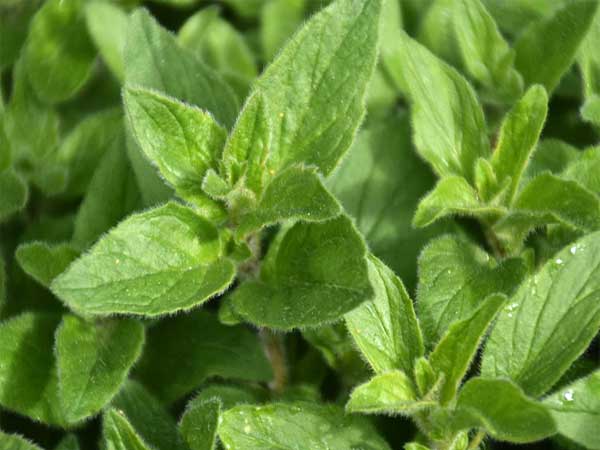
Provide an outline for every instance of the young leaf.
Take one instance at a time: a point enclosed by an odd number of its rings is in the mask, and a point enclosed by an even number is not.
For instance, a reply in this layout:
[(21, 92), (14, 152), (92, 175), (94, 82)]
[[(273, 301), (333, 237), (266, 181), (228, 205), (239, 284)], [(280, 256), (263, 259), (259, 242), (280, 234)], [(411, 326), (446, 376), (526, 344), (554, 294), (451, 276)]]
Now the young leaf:
[(126, 153), (124, 137), (122, 136), (109, 147), (98, 165), (89, 185), (85, 196), (76, 215), (72, 240), (73, 245), (80, 249), (86, 249), (98, 239), (102, 234), (106, 232), (134, 210), (141, 202), (141, 195), (137, 186), (134, 174)]
[(548, 108), (548, 97), (543, 87), (536, 85), (531, 87), (507, 115), (502, 125), (497, 146), (492, 156), (492, 165), (499, 183), (509, 182), (509, 187), (506, 193), (507, 203), (511, 203), (517, 191), (521, 178), (529, 159), (537, 144), (546, 116)]
[(346, 314), (345, 318), (348, 329), (357, 345), (376, 373), (382, 373), (399, 368), (409, 374), (413, 373), (413, 365), (415, 360), (424, 353), (421, 331), (414, 311), (413, 304), (401, 280), (386, 266), (380, 260), (369, 254), (369, 278), (374, 291), (374, 296), (372, 300), (364, 303), (350, 312)]
[(480, 199), (477, 192), (467, 181), (466, 179), (460, 176), (446, 176), (439, 181), (434, 188), (419, 204), (413, 220), (414, 227), (425, 227), (446, 216), (453, 215), (462, 215), (480, 217), (493, 216), (502, 214), (504, 210), (498, 207), (486, 205)]
[(59, 379), (60, 398), (65, 419), (70, 423), (78, 422), (100, 411), (118, 391), (125, 380), (130, 369), (140, 355), (144, 339), (144, 327), (133, 319), (111, 320), (94, 324), (71, 315), (66, 315), (57, 331), (55, 349)]
[(37, 95), (46, 102), (58, 102), (66, 100), (75, 95), (89, 77), (95, 57), (95, 52), (87, 32), (83, 14), (83, 0), (71, 0), (66, 4), (61, 0), (48, 0), (32, 19), (24, 54), (28, 77)]
[(120, 391), (110, 404), (126, 417), (141, 439), (153, 450), (188, 450), (177, 428), (175, 421), (163, 405), (155, 398), (138, 382), (131, 380), (127, 380)]
[(478, 81), (491, 93), (497, 93), (499, 97), (511, 100), (521, 93), (523, 82), (521, 77), (514, 67), (515, 54), (501, 34), (493, 18), (489, 13), (481, 0), (455, 0), (453, 2), (452, 14), (454, 30), (462, 58), (462, 62), (471, 77)]
[(0, 191), (2, 194), (0, 197), (0, 223), (17, 212), (24, 208), (29, 194), (28, 187), (17, 173), (10, 169), (0, 172)]
[(558, 223), (576, 230), (592, 231), (600, 228), (600, 200), (597, 195), (591, 192), (575, 181), (567, 180), (546, 172), (532, 179), (521, 191), (514, 200), (513, 210), (494, 225), (497, 235), (509, 242), (520, 243), (529, 232), (533, 228), (548, 224)]
[(120, 81), (124, 81), (125, 71), (123, 53), (126, 40), (128, 23), (127, 15), (121, 8), (108, 2), (96, 1), (88, 3), (85, 8), (85, 16), (88, 30), (94, 43), (98, 49), (102, 57), (116, 78)]
[(430, 227), (426, 229), (415, 229), (412, 225), (412, 218), (420, 199), (432, 187), (435, 180), (428, 166), (418, 157), (411, 143), (411, 137), (409, 115), (405, 112), (390, 114), (380, 121), (371, 122), (361, 129), (348, 155), (327, 182), (329, 187), (343, 205), (346, 212), (355, 219), (358, 228), (365, 237), (372, 253), (379, 258), (401, 278), (410, 291), (416, 283), (416, 272), (414, 262), (427, 240), (438, 233), (441, 227)]
[[(350, 145), (364, 113), (364, 97), (368, 81), (373, 71), (376, 60), (379, 17), (382, 0), (337, 0), (317, 14), (295, 35), (255, 84), (255, 90), (263, 95), (267, 103), (273, 135), (268, 167), (276, 172), (288, 166), (303, 163), (317, 166), (321, 173), (327, 175), (333, 170)], [(347, 67), (352, 67), (352, 73), (348, 72)]]
[(240, 218), (240, 224), (237, 233), (242, 236), (266, 226), (287, 220), (301, 220), (307, 222), (319, 222), (336, 217), (341, 213), (341, 208), (338, 202), (327, 190), (324, 186), (321, 179), (316, 171), (300, 167), (291, 167), (283, 170), (273, 178), (267, 186), (257, 205), (255, 210)]
[(429, 358), (432, 368), (437, 372), (444, 375), (444, 380), (440, 395), (442, 404), (447, 403), (453, 399), (460, 383), (468, 369), (483, 337), (498, 312), (506, 301), (506, 296), (499, 294), (494, 294), (482, 300), (481, 304), (470, 317), (453, 323), (434, 349)]
[(221, 412), (222, 403), (217, 397), (210, 399), (200, 399), (201, 401), (192, 400), (188, 405), (180, 421), (179, 428), (181, 434), (191, 450), (213, 450), (216, 444), (218, 423)]
[(19, 264), (24, 271), (38, 282), (44, 286), (49, 287), (53, 280), (65, 270), (69, 264), (79, 256), (79, 252), (68, 244), (50, 245), (43, 242), (31, 242), (26, 244), (21, 244), (17, 249), (15, 255)]
[(541, 84), (545, 87), (547, 92), (551, 93), (558, 84), (561, 78), (574, 61), (576, 53), (592, 22), (597, 6), (597, 2), (589, 0), (578, 0), (566, 3), (549, 17), (545, 17), (535, 22), (522, 33), (515, 43), (516, 58), (515, 63), (517, 69), (523, 77), (526, 85)]
[[(272, 377), (271, 368), (256, 334), (241, 326), (227, 326), (220, 324), (216, 316), (202, 311), (197, 311), (193, 313), (163, 320), (148, 330), (145, 353), (137, 366), (137, 373), (145, 384), (164, 401), (171, 402), (192, 391), (208, 377), (215, 376), (253, 381), (269, 381)], [(182, 341), (188, 344), (181, 345)]]
[(222, 161), (224, 175), (232, 187), (237, 184), (243, 178), (243, 184), (257, 195), (261, 193), (267, 175), (266, 166), (266, 160), (271, 144), (271, 126), (266, 103), (263, 97), (258, 93), (249, 97), (224, 147)]
[(377, 375), (364, 384), (358, 386), (352, 393), (346, 407), (349, 412), (396, 414), (409, 414), (435, 406), (436, 402), (418, 401), (411, 379), (402, 371), (395, 370)]
[(229, 127), (234, 123), (238, 110), (238, 105), (235, 95), (229, 86), (217, 74), (190, 51), (179, 47), (175, 37), (163, 28), (144, 10), (137, 10), (130, 17), (124, 55), (124, 59), (127, 63), (125, 69), (125, 79), (128, 84), (156, 90), (177, 99), (208, 111), (224, 126)]
[(238, 406), (225, 412), (218, 430), (220, 438), (226, 448), (237, 448), (247, 450), (256, 450), (268, 448), (275, 448), (283, 450), (295, 450), (300, 442), (303, 447), (313, 450), (346, 450), (352, 448), (367, 448), (371, 450), (388, 450), (389, 446), (377, 434), (373, 427), (360, 416), (345, 415), (342, 409), (332, 405), (326, 406), (305, 402), (289, 403), (275, 403), (263, 406)]
[(543, 266), (539, 272), (525, 281), (510, 300), (508, 309), (501, 314), (487, 343), (482, 359), (482, 374), (487, 377), (510, 377), (529, 395), (538, 396), (548, 391), (568, 368), (587, 347), (600, 328), (600, 231), (586, 236), (577, 242), (565, 248)]
[(89, 252), (78, 259), (52, 283), (52, 291), (75, 311), (85, 315), (105, 315), (124, 313), (153, 316), (190, 308), (202, 303), (228, 287), (236, 273), (233, 263), (222, 257), (221, 243), (217, 229), (210, 223), (187, 208), (170, 202), (165, 206), (130, 216), (96, 243)]
[(52, 348), (55, 330), (60, 320), (60, 316), (51, 314), (27, 312), (0, 323), (0, 405), (7, 409), (24, 415), (34, 420), (53, 425), (59, 425), (63, 424), (58, 395), (58, 383)]
[(600, 436), (597, 432), (597, 426), (600, 415), (600, 370), (560, 390), (544, 400), (544, 404), (548, 407), (556, 422), (558, 432), (588, 449), (600, 449)]
[(214, 119), (211, 115), (197, 108), (183, 103), (154, 91), (142, 88), (127, 87), (124, 93), (124, 103), (133, 133), (140, 147), (153, 164), (157, 166), (161, 174), (176, 190), (184, 199), (202, 195), (201, 190), (202, 181), (207, 170), (215, 167), (224, 145), (227, 133)]
[(18, 435), (12, 434), (7, 434), (0, 431), (0, 447), (5, 450), (43, 450), (38, 446), (24, 438)]
[(372, 291), (368, 278), (365, 244), (350, 220), (345, 215), (331, 221), (320, 223), (297, 223), (287, 231), (272, 257), (274, 264), (261, 270), (261, 279), (244, 283), (231, 295), (235, 312), (252, 323), (284, 330), (300, 327), (310, 327), (334, 321), (372, 296)]
[(525, 443), (540, 440), (556, 433), (556, 427), (551, 414), (545, 406), (529, 398), (514, 384), (508, 380), (498, 379), (474, 378), (467, 382), (461, 390), (456, 405), (455, 419), (457, 428), (467, 428), (482, 427), (496, 439), (518, 443)]
[(469, 181), (473, 180), (475, 162), (479, 156), (487, 157), (490, 151), (483, 111), (472, 88), (460, 74), (433, 55), (428, 50), (403, 33), (402, 37), (394, 51), (393, 57), (388, 58), (385, 62), (390, 74), (398, 85), (407, 92), (412, 104), (412, 122), (414, 133), (415, 145), (420, 155), (431, 164), (437, 174), (443, 177), (456, 175), (464, 177)]
[(141, 438), (124, 415), (115, 409), (110, 409), (104, 413), (103, 422), (103, 442), (105, 450), (152, 450)]
[(526, 272), (526, 266), (522, 260), (515, 258), (509, 258), (497, 265), (487, 253), (466, 239), (455, 236), (445, 236), (431, 242), (423, 251), (418, 261), (419, 279), (417, 294), (417, 305), (420, 322), (427, 345), (431, 347), (441, 338), (452, 323), (468, 318), (479, 306), (484, 298), (494, 293), (511, 294), (515, 286), (519, 284)]

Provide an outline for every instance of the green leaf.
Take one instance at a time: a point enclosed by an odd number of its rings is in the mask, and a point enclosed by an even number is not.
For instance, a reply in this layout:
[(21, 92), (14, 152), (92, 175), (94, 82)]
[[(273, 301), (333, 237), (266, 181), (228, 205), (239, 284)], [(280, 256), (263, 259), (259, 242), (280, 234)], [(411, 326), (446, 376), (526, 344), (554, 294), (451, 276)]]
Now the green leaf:
[(37, 95), (42, 99), (48, 102), (59, 102), (69, 99), (78, 92), (90, 75), (95, 56), (95, 52), (87, 32), (83, 14), (83, 0), (71, 0), (66, 3), (60, 0), (48, 0), (36, 14), (32, 20), (26, 45), (24, 49), (25, 62), (29, 79)]
[(115, 409), (110, 409), (104, 413), (103, 422), (103, 442), (105, 450), (152, 450), (141, 438), (124, 415)]
[(134, 174), (126, 153), (124, 138), (123, 136), (109, 147), (100, 161), (90, 182), (85, 196), (76, 215), (72, 241), (73, 245), (81, 249), (86, 249), (102, 235), (135, 209), (141, 201), (141, 195), (137, 186)]
[(2, 449), (7, 450), (42, 450), (41, 448), (31, 442), (20, 436), (13, 434), (7, 434), (0, 431), (0, 445)]
[(28, 187), (17, 173), (10, 169), (0, 172), (0, 191), (2, 194), (0, 197), (0, 222), (4, 221), (12, 215), (24, 208), (29, 195)]
[(600, 168), (600, 147), (593, 147), (577, 154), (578, 158), (570, 163), (564, 170), (561, 175), (566, 178), (572, 179), (578, 182), (586, 188), (598, 195), (600, 195), (600, 180), (597, 175)]
[(171, 402), (194, 390), (208, 377), (215, 376), (253, 381), (269, 381), (272, 377), (271, 368), (256, 334), (242, 326), (227, 326), (220, 324), (216, 316), (202, 311), (197, 311), (190, 314), (165, 319), (147, 331), (146, 351), (137, 367), (137, 373), (145, 384), (164, 401)]
[(123, 114), (120, 109), (114, 108), (91, 114), (79, 122), (61, 143), (57, 151), (57, 160), (61, 165), (68, 166), (69, 171), (66, 189), (68, 193), (78, 196), (86, 193), (96, 168), (104, 156), (112, 146), (123, 145), (124, 128), (123, 123)]
[(189, 404), (188, 406), (205, 402), (214, 399), (218, 399), (224, 410), (229, 409), (235, 406), (243, 404), (257, 404), (264, 403), (268, 398), (270, 393), (264, 388), (250, 384), (232, 384), (230, 381), (228, 384), (218, 383), (212, 383), (202, 389)]
[(465, 384), (459, 395), (456, 407), (455, 418), (458, 428), (477, 427), (482, 427), (494, 438), (505, 441), (519, 443), (527, 443), (543, 439), (556, 433), (556, 427), (551, 414), (545, 406), (529, 398), (514, 384), (508, 380), (498, 379), (473, 378)]
[(80, 447), (79, 442), (75, 434), (68, 434), (62, 439), (54, 449), (55, 450), (80, 450)]
[(258, 195), (262, 192), (268, 174), (266, 168), (266, 161), (271, 143), (271, 125), (266, 103), (263, 97), (257, 93), (248, 98), (228, 139), (223, 150), (222, 164), (223, 168), (223, 173), (232, 187), (242, 180), (243, 185)]
[(66, 315), (57, 331), (55, 349), (59, 378), (60, 398), (65, 419), (71, 423), (78, 422), (99, 412), (119, 390), (129, 371), (140, 355), (144, 339), (144, 328), (140, 323), (132, 319), (110, 320), (93, 324), (71, 315)]
[(12, 94), (4, 116), (5, 131), (10, 142), (13, 156), (13, 160), (22, 158), (28, 160), (33, 165), (46, 158), (48, 154), (52, 154), (58, 143), (58, 130), (59, 122), (57, 113), (47, 105), (41, 102), (36, 95), (29, 81), (27, 67), (22, 58), (15, 64), (12, 75), (13, 85)]
[(181, 46), (195, 52), (202, 60), (225, 76), (236, 76), (248, 83), (258, 75), (255, 58), (252, 52), (241, 33), (234, 28), (228, 21), (219, 17), (219, 9), (215, 6), (209, 6), (190, 16), (178, 31), (178, 41)]
[(187, 406), (179, 425), (180, 432), (191, 450), (213, 450), (216, 444), (218, 423), (221, 412), (221, 401), (216, 397), (211, 399), (200, 399), (201, 401), (192, 400)]
[(528, 395), (539, 396), (548, 391), (568, 368), (587, 347), (600, 328), (600, 250), (600, 232), (588, 235), (575, 243), (567, 246), (541, 268), (537, 274), (527, 279), (509, 301), (509, 307), (501, 314), (487, 343), (482, 362), (482, 374), (487, 377), (509, 377), (522, 387)]
[[(370, 375), (370, 371), (361, 356), (344, 322), (340, 321), (333, 324), (302, 330), (302, 336), (316, 349), (317, 349), (329, 367), (336, 371), (340, 376), (342, 384), (351, 386), (364, 379)], [(312, 377), (303, 377), (305, 381), (308, 378), (318, 378), (318, 374), (312, 374)], [(320, 394), (315, 398), (320, 400)]]
[(546, 172), (537, 176), (527, 183), (515, 199), (513, 205), (513, 210), (494, 225), (496, 232), (500, 238), (513, 243), (520, 243), (533, 228), (549, 224), (558, 223), (576, 230), (592, 231), (600, 228), (600, 200), (597, 195), (591, 192), (575, 181), (567, 180)]
[(348, 329), (357, 345), (376, 373), (386, 372), (396, 369), (401, 369), (407, 373), (412, 373), (414, 361), (424, 353), (421, 331), (414, 310), (413, 304), (402, 282), (391, 270), (375, 257), (370, 254), (369, 259), (369, 278), (374, 291), (373, 299), (364, 303), (350, 312), (346, 314), (345, 318)]
[(11, 165), (12, 159), (11, 143), (10, 143), (6, 134), (4, 122), (2, 101), (0, 95), (0, 173), (5, 170)]
[(123, 81), (125, 74), (124, 60), (123, 55), (127, 33), (128, 20), (127, 15), (121, 8), (108, 2), (98, 1), (88, 2), (85, 8), (85, 16), (88, 30), (92, 39), (100, 54), (112, 72), (119, 81)]
[(346, 212), (356, 220), (357, 227), (365, 237), (372, 253), (379, 258), (401, 278), (410, 291), (416, 283), (415, 260), (428, 239), (440, 231), (439, 227), (430, 227), (426, 229), (415, 229), (412, 225), (412, 218), (420, 199), (434, 184), (434, 177), (429, 168), (416, 154), (410, 140), (411, 135), (409, 117), (406, 112), (387, 115), (384, 119), (368, 123), (359, 133), (353, 146), (339, 168), (331, 177), (328, 182), (329, 187), (343, 205)]
[(265, 2), (260, 15), (260, 41), (264, 58), (267, 62), (274, 59), (280, 49), (284, 44), (300, 26), (304, 18), (304, 14), (306, 6), (306, 0), (273, 0)]
[(544, 400), (544, 404), (549, 408), (556, 422), (558, 432), (588, 449), (600, 449), (600, 436), (597, 432), (597, 426), (600, 415), (600, 371), (596, 371), (587, 377), (583, 378), (553, 394)]
[(271, 224), (281, 223), (286, 220), (313, 222), (319, 222), (336, 217), (341, 213), (341, 208), (338, 202), (327, 190), (317, 172), (313, 170), (300, 167), (291, 167), (283, 170), (271, 180), (257, 204), (255, 210), (241, 217), (241, 222), (237, 231), (238, 235), (242, 236)]
[(22, 244), (17, 248), (15, 256), (22, 269), (29, 275), (45, 287), (49, 287), (52, 281), (66, 269), (72, 261), (76, 259), (79, 255), (78, 251), (68, 244), (49, 245), (43, 242), (32, 242), (30, 243)]
[(521, 184), (538, 175), (545, 171), (549, 171), (554, 174), (560, 174), (571, 163), (575, 161), (579, 158), (580, 152), (577, 148), (563, 141), (556, 139), (541, 139), (526, 168)]
[(465, 319), (473, 314), (484, 298), (494, 293), (511, 294), (513, 289), (520, 283), (526, 272), (526, 267), (522, 259), (510, 258), (498, 264), (482, 249), (466, 239), (456, 236), (445, 236), (431, 242), (423, 251), (419, 259), (419, 281), (417, 293), (418, 314), (428, 348), (432, 347), (455, 321)]
[(454, 29), (463, 64), (470, 76), (483, 85), (487, 91), (499, 97), (510, 100), (521, 94), (523, 81), (520, 75), (514, 68), (515, 53), (503, 37), (496, 24), (481, 0), (454, 0), (452, 4), (452, 15)]
[(142, 198), (144, 206), (153, 207), (166, 202), (173, 198), (174, 192), (164, 179), (160, 177), (159, 173), (147, 158), (139, 147), (132, 133), (130, 127), (127, 127), (126, 140), (126, 148), (128, 157), (135, 176), (135, 180), (139, 188)]
[(412, 121), (415, 145), (419, 153), (441, 177), (452, 176), (462, 176), (469, 181), (473, 180), (475, 162), (479, 156), (487, 157), (490, 151), (483, 111), (471, 86), (458, 72), (440, 60), (406, 34), (402, 34), (402, 38), (395, 48), (392, 56), (385, 61), (387, 69), (397, 85), (407, 92), (412, 105)]
[(432, 450), (428, 447), (415, 442), (411, 442), (404, 445), (404, 450)]
[(360, 416), (345, 415), (342, 409), (332, 405), (328, 406), (302, 402), (289, 404), (278, 403), (261, 406), (238, 406), (224, 413), (222, 422), (219, 427), (219, 436), (225, 447), (247, 450), (271, 449), (292, 450), (297, 448), (300, 442), (303, 447), (315, 450), (346, 450), (352, 448), (363, 448), (371, 450), (390, 449), (386, 442), (379, 437), (373, 427)]
[(7, 279), (5, 266), (6, 266), (4, 259), (0, 254), (0, 314), (5, 303), (7, 295), (6, 290), (6, 283)]
[(59, 425), (63, 424), (58, 395), (58, 382), (53, 353), (54, 332), (60, 320), (60, 316), (51, 314), (27, 312), (0, 323), (0, 406), (26, 416), (34, 420), (53, 425)]
[(227, 288), (235, 275), (235, 268), (232, 262), (222, 257), (221, 243), (217, 229), (210, 223), (187, 208), (170, 202), (165, 206), (130, 216), (96, 243), (89, 252), (78, 259), (52, 283), (52, 291), (74, 311), (86, 315), (105, 315), (123, 313), (153, 316), (192, 308), (204, 302)]
[(352, 393), (346, 407), (349, 412), (396, 414), (403, 414), (408, 415), (435, 406), (435, 402), (421, 401), (417, 400), (412, 381), (403, 371), (395, 370), (377, 375), (364, 384), (358, 386)]
[(112, 402), (112, 406), (124, 414), (141, 439), (151, 448), (155, 450), (188, 450), (173, 418), (163, 405), (140, 384), (132, 380), (128, 380)]
[(310, 327), (334, 321), (372, 296), (372, 290), (368, 278), (365, 244), (348, 217), (342, 216), (331, 221), (320, 223), (297, 223), (287, 231), (272, 255), (274, 265), (261, 269), (261, 279), (245, 282), (231, 295), (235, 312), (252, 323), (284, 330), (300, 327)]
[(509, 187), (507, 193), (507, 204), (511, 203), (518, 189), (521, 177), (536, 146), (545, 121), (548, 108), (548, 97), (543, 87), (536, 85), (531, 87), (507, 115), (500, 131), (498, 143), (492, 157), (492, 165), (499, 183), (509, 182)]
[[(276, 59), (255, 83), (255, 90), (263, 95), (267, 103), (273, 135), (268, 167), (276, 172), (286, 167), (299, 163), (314, 165), (326, 176), (333, 170), (350, 145), (364, 114), (364, 97), (368, 81), (373, 71), (376, 62), (378, 26), (381, 0), (338, 0), (314, 16), (306, 24), (283, 49)], [(347, 67), (352, 67), (352, 73), (348, 72)]]
[(483, 204), (476, 190), (468, 183), (466, 179), (460, 176), (446, 176), (439, 181), (434, 188), (419, 204), (413, 220), (414, 227), (425, 227), (442, 218), (452, 215), (460, 215), (480, 217), (494, 217), (503, 213), (503, 209), (495, 206)]
[(41, 2), (40, 0), (33, 0), (25, 2), (18, 0), (8, 1), (4, 0), (1, 5), (0, 22), (0, 28), (3, 38), (0, 42), (0, 71), (4, 71), (12, 66), (18, 58), (22, 47), (27, 37), (29, 21), (39, 7)]
[(523, 77), (526, 85), (542, 84), (550, 94), (555, 89), (564, 73), (568, 70), (574, 60), (578, 49), (592, 23), (597, 6), (597, 2), (588, 0), (578, 0), (566, 3), (549, 17), (545, 17), (535, 22), (522, 33), (515, 43), (516, 58), (515, 63), (517, 69)]
[(434, 349), (429, 358), (432, 368), (437, 372), (444, 375), (444, 380), (440, 395), (442, 404), (446, 404), (452, 400), (462, 379), (466, 373), (476, 353), (480, 343), (493, 320), (506, 301), (506, 296), (499, 294), (495, 294), (483, 299), (482, 297), (480, 306), (467, 318), (453, 323)]
[(198, 108), (183, 103), (154, 91), (142, 88), (129, 87), (124, 90), (124, 102), (133, 133), (140, 147), (151, 162), (157, 166), (161, 174), (176, 190), (178, 194), (184, 198), (192, 198), (203, 195), (200, 190), (205, 173), (210, 168), (216, 168), (227, 135), (226, 130), (216, 123), (212, 116)]
[[(598, 111), (598, 96), (600, 93), (600, 59), (596, 50), (600, 44), (600, 14), (596, 13), (592, 23), (586, 36), (580, 46), (577, 55), (577, 59), (583, 79), (584, 96), (586, 100), (582, 109), (582, 115), (584, 119), (589, 120), (586, 113), (591, 107), (594, 111)], [(600, 123), (599, 119), (595, 119), (596, 124)]]
[(153, 89), (180, 100), (208, 111), (224, 126), (229, 127), (234, 123), (238, 110), (238, 105), (233, 91), (221, 77), (205, 64), (192, 52), (178, 46), (176, 38), (163, 28), (144, 10), (134, 11), (130, 18), (124, 54), (124, 59), (127, 63), (125, 69), (125, 79), (127, 84), (140, 86), (147, 89)]

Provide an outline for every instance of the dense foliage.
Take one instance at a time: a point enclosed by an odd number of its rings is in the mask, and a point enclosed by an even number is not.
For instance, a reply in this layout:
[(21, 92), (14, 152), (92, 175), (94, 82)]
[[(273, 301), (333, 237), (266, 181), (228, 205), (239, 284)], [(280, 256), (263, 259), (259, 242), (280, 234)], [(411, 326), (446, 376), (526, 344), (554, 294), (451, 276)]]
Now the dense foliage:
[(600, 146), (596, 146), (600, 129), (600, 11), (596, 0), (152, 0), (0, 0), (0, 450), (211, 450), (215, 449), (366, 450), (471, 450), (489, 448), (600, 449)]

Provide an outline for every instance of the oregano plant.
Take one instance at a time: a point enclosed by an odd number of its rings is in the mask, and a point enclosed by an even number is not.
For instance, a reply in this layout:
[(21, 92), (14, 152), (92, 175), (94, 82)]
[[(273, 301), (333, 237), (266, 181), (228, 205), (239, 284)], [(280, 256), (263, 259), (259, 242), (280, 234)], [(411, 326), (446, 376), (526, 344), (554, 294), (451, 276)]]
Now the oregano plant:
[(15, 450), (358, 450), (600, 449), (600, 129), (599, 88), (600, 8), (597, 0), (216, 0), (0, 0), (0, 449)]

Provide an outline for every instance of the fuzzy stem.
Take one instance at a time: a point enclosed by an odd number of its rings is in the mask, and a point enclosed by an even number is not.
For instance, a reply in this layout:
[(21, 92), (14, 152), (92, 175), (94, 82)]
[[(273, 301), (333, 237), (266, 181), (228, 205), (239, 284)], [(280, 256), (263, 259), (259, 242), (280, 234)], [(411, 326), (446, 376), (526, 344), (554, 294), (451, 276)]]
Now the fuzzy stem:
[(486, 435), (487, 434), (483, 431), (479, 431), (475, 436), (468, 446), (467, 450), (475, 450), (482, 442)]
[(280, 335), (266, 328), (261, 328), (259, 332), (265, 352), (270, 361), (273, 371), (273, 380), (270, 384), (270, 387), (273, 392), (280, 394), (285, 390), (288, 380), (288, 370), (286, 362), (284, 343)]

